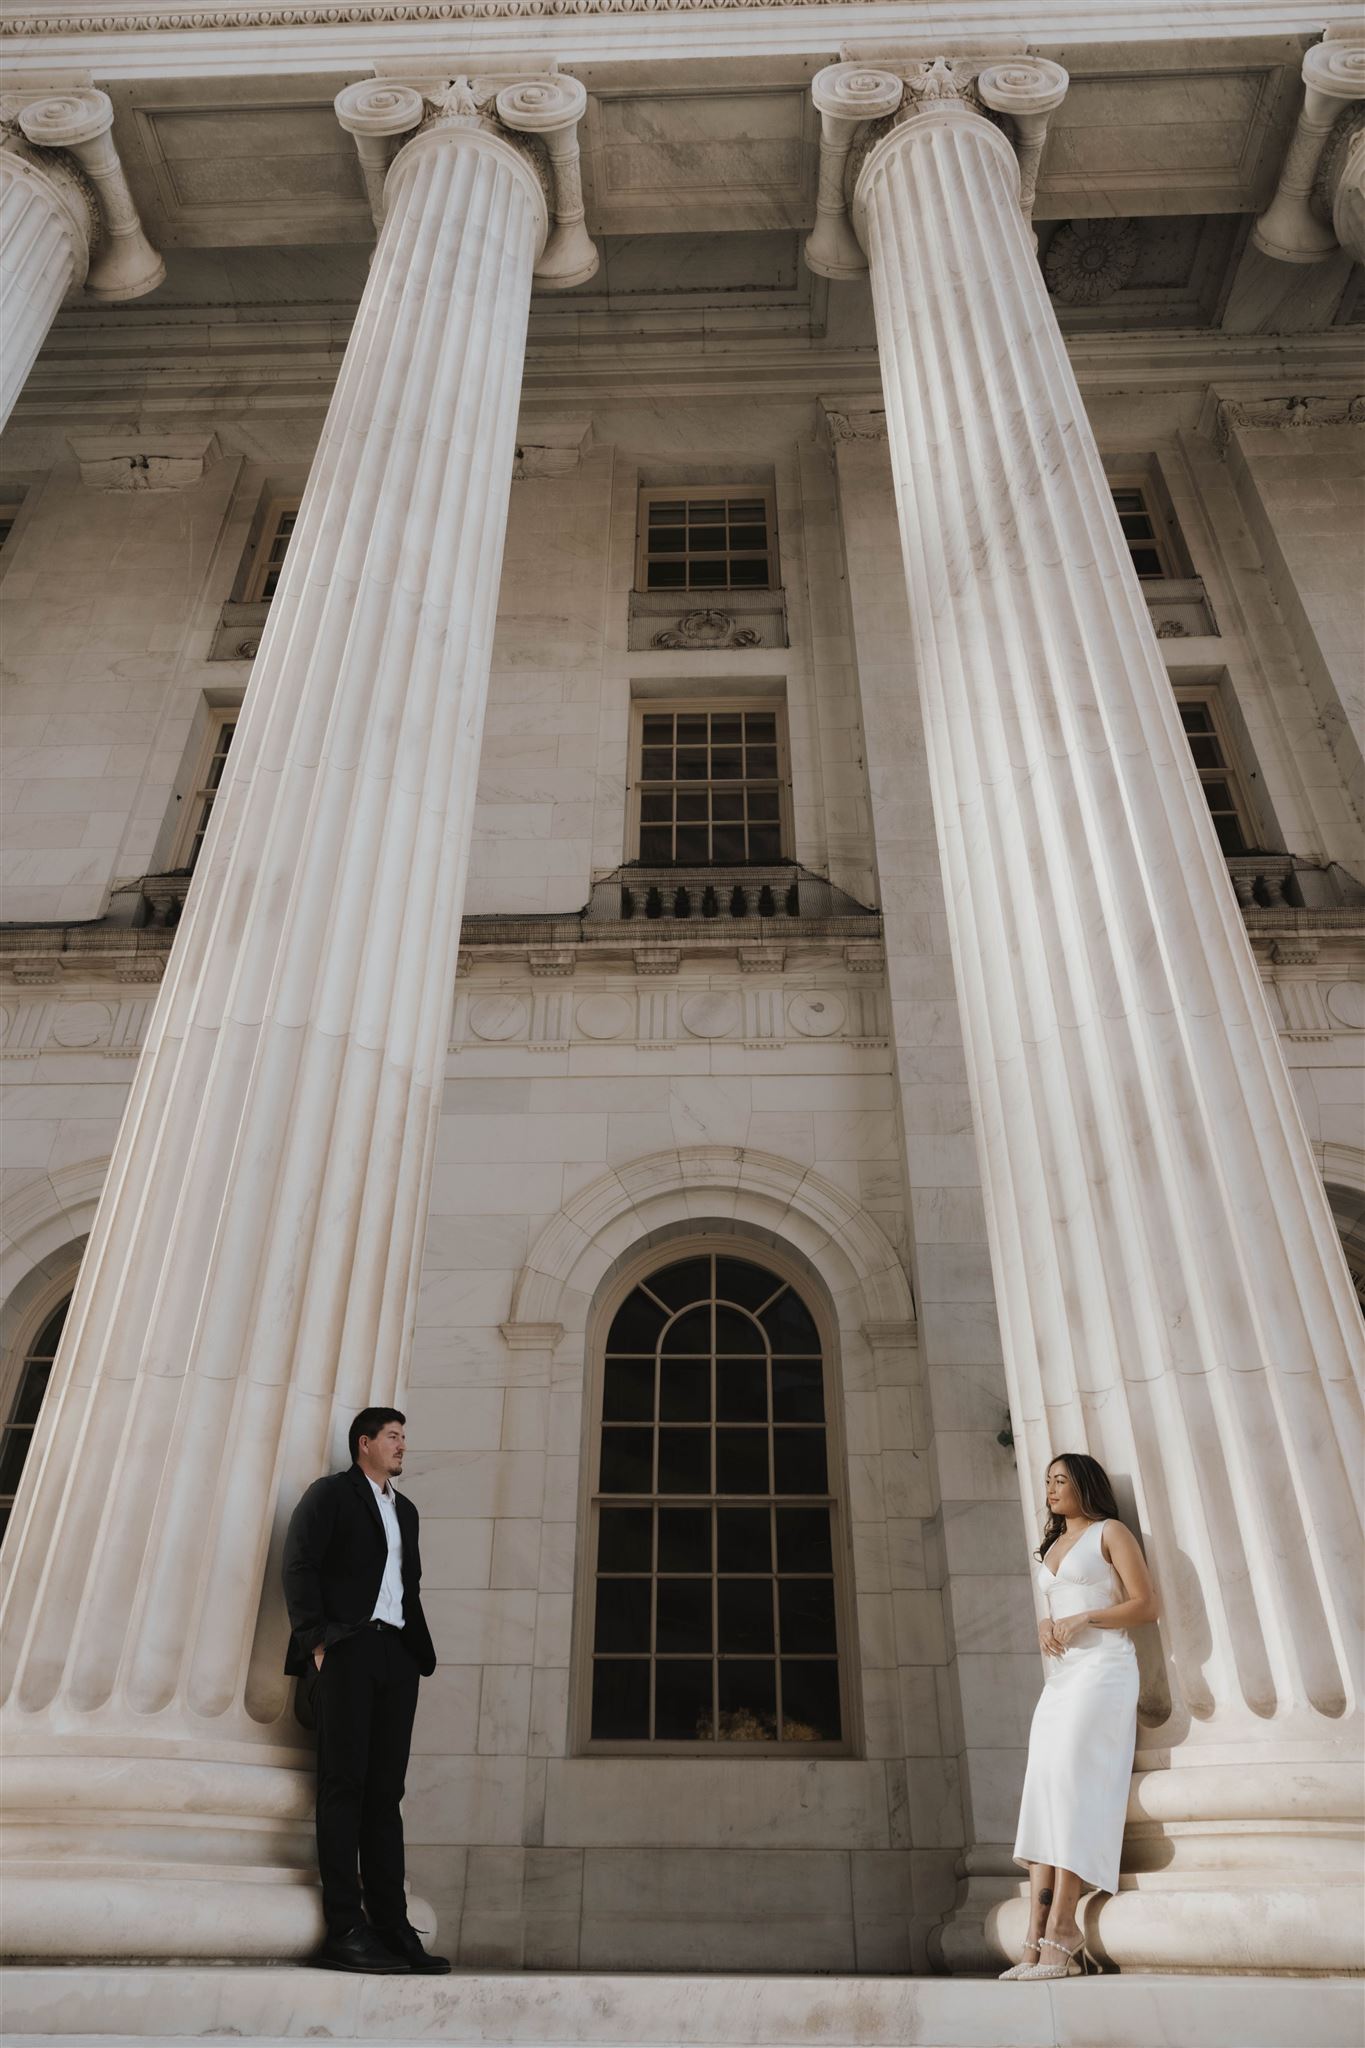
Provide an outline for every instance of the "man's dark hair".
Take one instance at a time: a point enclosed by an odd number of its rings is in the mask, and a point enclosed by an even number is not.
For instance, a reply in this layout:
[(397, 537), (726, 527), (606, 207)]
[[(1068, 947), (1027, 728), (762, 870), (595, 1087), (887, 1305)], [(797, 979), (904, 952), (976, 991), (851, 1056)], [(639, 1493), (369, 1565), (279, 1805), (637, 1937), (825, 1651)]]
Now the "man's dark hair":
[(366, 1407), (356, 1415), (350, 1426), (348, 1434), (348, 1442), (352, 1464), (358, 1461), (359, 1445), (361, 1437), (372, 1439), (388, 1424), (396, 1422), (405, 1426), (406, 1416), (394, 1407)]

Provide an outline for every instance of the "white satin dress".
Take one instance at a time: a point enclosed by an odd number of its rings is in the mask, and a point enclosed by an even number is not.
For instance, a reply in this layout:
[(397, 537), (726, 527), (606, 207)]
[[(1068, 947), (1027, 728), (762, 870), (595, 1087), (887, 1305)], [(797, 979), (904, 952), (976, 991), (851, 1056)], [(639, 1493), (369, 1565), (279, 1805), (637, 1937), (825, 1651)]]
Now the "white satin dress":
[[(1045, 1658), (1045, 1684), (1033, 1717), (1014, 1858), (1017, 1862), (1059, 1866), (1079, 1875), (1087, 1889), (1116, 1890), (1135, 1745), (1139, 1675), (1135, 1648), (1127, 1630), (1088, 1627), (1080, 1631), (1062, 1656)], [(1125, 1597), (1122, 1585), (1101, 1549), (1104, 1522), (1091, 1523), (1061, 1561), (1056, 1574), (1040, 1561), (1034, 1570), (1048, 1610), (1054, 1619), (1116, 1605)]]

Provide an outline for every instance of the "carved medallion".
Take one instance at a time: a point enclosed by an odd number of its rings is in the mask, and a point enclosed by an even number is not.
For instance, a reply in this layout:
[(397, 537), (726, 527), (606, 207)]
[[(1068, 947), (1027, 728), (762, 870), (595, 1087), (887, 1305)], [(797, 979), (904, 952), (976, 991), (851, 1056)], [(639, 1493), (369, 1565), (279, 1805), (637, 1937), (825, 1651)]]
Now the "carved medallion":
[(674, 625), (655, 634), (652, 643), (655, 647), (671, 649), (742, 648), (757, 646), (760, 641), (760, 634), (754, 628), (738, 627), (730, 614), (713, 608), (686, 613)]
[(1125, 219), (1094, 219), (1064, 222), (1053, 235), (1042, 263), (1049, 294), (1063, 305), (1094, 305), (1112, 296), (1129, 282), (1136, 268), (1141, 243), (1135, 222)]

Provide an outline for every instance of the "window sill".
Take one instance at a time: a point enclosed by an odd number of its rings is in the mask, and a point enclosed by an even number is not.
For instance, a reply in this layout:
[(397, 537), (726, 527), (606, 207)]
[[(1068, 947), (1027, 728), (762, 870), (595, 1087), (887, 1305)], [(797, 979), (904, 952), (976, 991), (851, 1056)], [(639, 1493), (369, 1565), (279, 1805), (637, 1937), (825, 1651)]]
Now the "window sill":
[(1218, 638), (1219, 629), (1201, 579), (1148, 578), (1142, 580), (1141, 586), (1158, 639)]
[(211, 661), (250, 661), (254, 659), (270, 609), (269, 600), (257, 603), (228, 602), (224, 604), (207, 657)]

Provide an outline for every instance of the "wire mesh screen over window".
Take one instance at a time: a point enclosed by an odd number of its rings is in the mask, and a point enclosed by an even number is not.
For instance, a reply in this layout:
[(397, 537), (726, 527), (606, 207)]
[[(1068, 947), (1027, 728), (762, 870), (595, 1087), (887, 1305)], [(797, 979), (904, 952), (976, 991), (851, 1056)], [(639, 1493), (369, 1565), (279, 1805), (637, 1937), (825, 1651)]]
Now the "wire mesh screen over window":
[(225, 720), (218, 728), (212, 739), (203, 780), (193, 793), (193, 825), (183, 867), (191, 872), (197, 863), (223, 773), (228, 753), (235, 733), (236, 720)]
[(1187, 700), (1180, 703), (1180, 715), (1224, 856), (1235, 856), (1248, 851), (1249, 843), (1235, 787), (1234, 772), (1208, 703)]
[(775, 862), (781, 858), (780, 785), (776, 714), (771, 711), (704, 711), (690, 712), (648, 712), (643, 716), (640, 794), (640, 861), (658, 865), (731, 865)]
[(49, 1316), (21, 1361), (15, 1393), (4, 1424), (0, 1446), (0, 1536), (7, 1526), (19, 1481), (27, 1456), (69, 1307), (69, 1297)]
[(693, 496), (646, 493), (643, 498), (642, 587), (647, 590), (717, 590), (770, 587), (773, 581), (770, 503), (762, 492), (742, 495)]
[(591, 1730), (594, 1741), (693, 1744), (749, 1741), (781, 1746), (838, 1743), (842, 1736), (833, 1551), (833, 1507), (827, 1460), (823, 1363), (816, 1325), (792, 1287), (756, 1264), (712, 1253), (670, 1265), (636, 1287), (614, 1317), (607, 1341), (596, 1518), (596, 1585)]

